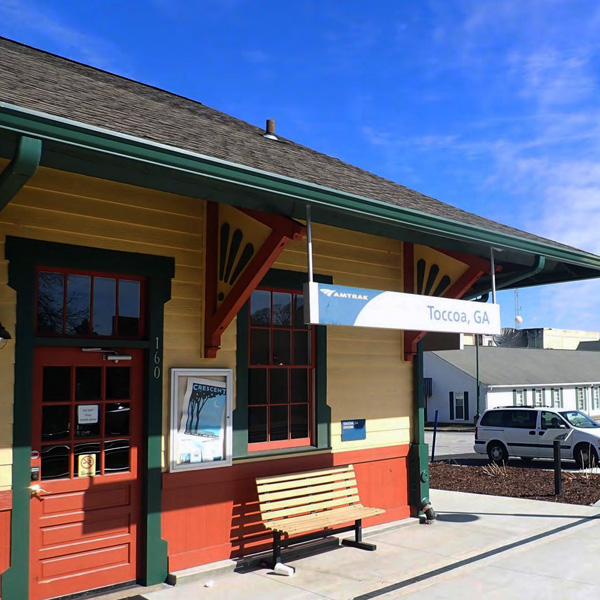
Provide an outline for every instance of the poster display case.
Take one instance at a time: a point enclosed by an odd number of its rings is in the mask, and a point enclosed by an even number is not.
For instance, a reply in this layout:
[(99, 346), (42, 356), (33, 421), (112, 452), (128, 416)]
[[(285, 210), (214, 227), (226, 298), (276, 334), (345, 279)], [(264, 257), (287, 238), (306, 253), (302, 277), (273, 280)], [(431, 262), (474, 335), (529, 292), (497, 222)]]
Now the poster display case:
[(171, 370), (171, 406), (169, 470), (173, 472), (214, 467), (228, 466), (232, 464), (232, 396), (233, 374), (232, 369), (209, 369), (175, 368)]

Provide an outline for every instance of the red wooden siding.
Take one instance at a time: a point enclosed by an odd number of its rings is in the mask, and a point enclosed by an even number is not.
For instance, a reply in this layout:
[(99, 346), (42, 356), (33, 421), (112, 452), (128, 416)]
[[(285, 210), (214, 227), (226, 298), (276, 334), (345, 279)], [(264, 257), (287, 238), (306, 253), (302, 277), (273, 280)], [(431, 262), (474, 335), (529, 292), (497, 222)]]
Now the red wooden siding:
[[(11, 515), (12, 499), (12, 491), (0, 491), (0, 582), (1, 580), (1, 574), (9, 568), (10, 564)], [(1, 585), (0, 587), (0, 598), (1, 596)]]
[(258, 510), (255, 477), (310, 470), (348, 464), (355, 465), (362, 504), (387, 509), (385, 514), (365, 521), (366, 526), (398, 520), (409, 516), (407, 463), (408, 445), (390, 447), (331, 454), (301, 456), (278, 460), (237, 464), (231, 467), (163, 475), (163, 536), (169, 543), (169, 571), (173, 572), (198, 565), (265, 550), (270, 547), (272, 536), (261, 524)]

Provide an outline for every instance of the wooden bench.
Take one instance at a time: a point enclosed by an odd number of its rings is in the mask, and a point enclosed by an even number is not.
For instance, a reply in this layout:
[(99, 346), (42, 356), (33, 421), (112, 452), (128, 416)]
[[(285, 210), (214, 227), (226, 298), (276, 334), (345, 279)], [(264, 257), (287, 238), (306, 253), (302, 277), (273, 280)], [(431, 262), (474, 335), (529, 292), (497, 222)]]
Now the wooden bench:
[[(273, 566), (281, 562), (281, 549), (289, 545), (327, 536), (331, 534), (351, 531), (355, 531), (355, 540), (343, 539), (342, 544), (368, 550), (376, 550), (376, 545), (362, 542), (362, 519), (384, 513), (385, 509), (365, 507), (361, 504), (353, 465), (348, 466), (256, 479), (261, 514), (266, 528), (273, 530)], [(333, 528), (353, 521), (354, 525)]]

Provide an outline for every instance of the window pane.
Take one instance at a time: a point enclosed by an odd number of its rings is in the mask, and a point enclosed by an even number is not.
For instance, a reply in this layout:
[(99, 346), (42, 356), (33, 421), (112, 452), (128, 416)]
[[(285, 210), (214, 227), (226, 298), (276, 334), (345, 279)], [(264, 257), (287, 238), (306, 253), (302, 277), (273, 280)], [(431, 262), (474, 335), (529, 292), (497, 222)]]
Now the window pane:
[(310, 332), (296, 331), (294, 333), (294, 364), (299, 365), (311, 365), (310, 346)]
[(105, 442), (105, 473), (111, 473), (129, 471), (130, 466), (130, 443), (128, 439), (122, 439), (120, 440), (109, 441)]
[(105, 436), (124, 435), (129, 435), (130, 404), (126, 403), (107, 403), (105, 409)]
[(288, 440), (288, 406), (270, 406), (270, 441)]
[(277, 403), (278, 404), (289, 402), (288, 375), (288, 369), (270, 369), (270, 403), (273, 404)]
[(273, 295), (273, 326), (282, 327), (291, 327), (292, 319), (292, 307), (291, 303), (292, 299), (292, 295), (288, 293), (283, 293), (275, 292)]
[(250, 333), (250, 364), (257, 365), (263, 365), (270, 364), (270, 330), (252, 329)]
[(308, 378), (309, 376), (308, 370), (304, 369), (291, 369), (291, 403), (308, 402), (309, 398)]
[(249, 369), (249, 391), (248, 400), (249, 404), (267, 404), (267, 369)]
[(90, 335), (90, 311), (91, 289), (91, 277), (79, 275), (68, 275), (67, 279), (66, 322), (66, 333), (74, 335)]
[(42, 410), (42, 440), (47, 441), (69, 438), (70, 434), (70, 405), (45, 405)]
[(69, 478), (70, 447), (67, 445), (59, 446), (46, 446), (42, 448), (41, 455), (41, 480), (64, 478)]
[(291, 331), (273, 330), (273, 364), (278, 365), (289, 365), (291, 362)]
[(102, 367), (76, 367), (76, 400), (101, 400), (101, 385)]
[(75, 437), (98, 437), (100, 434), (100, 408), (98, 404), (92, 404), (90, 405), (83, 404), (75, 406), (75, 420), (76, 422)]
[(69, 401), (71, 398), (71, 367), (44, 367), (43, 372), (43, 401)]
[(251, 297), (250, 308), (251, 324), (257, 326), (270, 326), (271, 320), (271, 309), (270, 304), (271, 296), (270, 292), (258, 290), (252, 293)]
[(40, 272), (38, 282), (37, 317), (37, 331), (41, 333), (52, 333), (63, 334), (64, 287), (64, 275), (59, 273)]
[(107, 400), (111, 400), (128, 399), (130, 396), (130, 367), (108, 367), (106, 370), (106, 389), (105, 396)]
[(293, 325), (295, 329), (304, 328), (308, 328), (309, 326), (304, 324), (304, 300), (303, 295), (294, 295), (294, 321)]
[(248, 444), (267, 441), (267, 408), (263, 406), (251, 406), (248, 410)]
[(140, 291), (141, 285), (139, 281), (123, 280), (119, 280), (119, 303), (118, 336), (138, 336), (140, 328)]
[[(100, 442), (90, 442), (88, 443), (83, 443), (75, 444), (74, 449), (74, 477), (79, 477), (79, 473), (80, 457), (88, 456), (89, 455), (93, 456), (95, 463), (95, 475), (100, 475), (100, 456), (101, 446)], [(85, 471), (85, 460), (82, 467)], [(90, 476), (86, 474), (85, 477)]]
[(308, 437), (308, 404), (291, 405), (291, 439), (305, 438)]
[(115, 335), (116, 300), (116, 279), (110, 278), (95, 277), (94, 282), (93, 334), (103, 336), (111, 336)]

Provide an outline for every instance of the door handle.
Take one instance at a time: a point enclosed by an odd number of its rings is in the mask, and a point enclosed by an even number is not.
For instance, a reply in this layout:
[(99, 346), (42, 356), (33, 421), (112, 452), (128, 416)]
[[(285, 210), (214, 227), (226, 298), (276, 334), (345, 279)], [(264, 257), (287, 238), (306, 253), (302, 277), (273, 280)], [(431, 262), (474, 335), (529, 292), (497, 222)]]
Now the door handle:
[(31, 495), (32, 497), (36, 497), (39, 498), (41, 493), (48, 493), (48, 491), (44, 489), (38, 484), (35, 484), (30, 487)]
[(534, 431), (529, 431), (529, 435), (535, 435), (536, 432)]
[(541, 430), (538, 432), (538, 435), (543, 435), (545, 432)]

